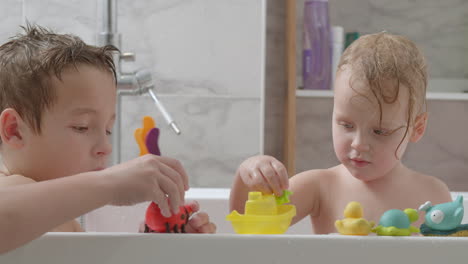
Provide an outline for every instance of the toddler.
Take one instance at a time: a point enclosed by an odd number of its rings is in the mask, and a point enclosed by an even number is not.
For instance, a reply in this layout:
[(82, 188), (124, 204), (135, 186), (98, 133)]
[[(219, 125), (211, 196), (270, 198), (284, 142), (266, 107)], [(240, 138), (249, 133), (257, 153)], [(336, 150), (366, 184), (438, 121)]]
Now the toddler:
[[(350, 201), (357, 201), (363, 205), (365, 218), (378, 223), (381, 215), (387, 210), (394, 209), (417, 208), (426, 201), (430, 201), (434, 204), (452, 201), (447, 185), (438, 179), (410, 169), (400, 162), (408, 144), (418, 142), (425, 132), (427, 122), (426, 101), (427, 73), (425, 59), (414, 43), (404, 37), (383, 32), (364, 36), (355, 41), (342, 55), (337, 71), (334, 90), (334, 104), (332, 122), (333, 143), (336, 156), (341, 164), (331, 168), (305, 171), (296, 175), (289, 179), (286, 170), (282, 164), (273, 157), (265, 156), (252, 157), (243, 162), (237, 171), (231, 192), (230, 209), (243, 212), (248, 191), (259, 191), (279, 195), (288, 188), (292, 191), (291, 202), (296, 206), (297, 214), (293, 220), (293, 224), (310, 215), (314, 232), (318, 234), (335, 233), (334, 221), (343, 218), (343, 210)], [(419, 226), (424, 220), (422, 212), (419, 219), (415, 224)]]

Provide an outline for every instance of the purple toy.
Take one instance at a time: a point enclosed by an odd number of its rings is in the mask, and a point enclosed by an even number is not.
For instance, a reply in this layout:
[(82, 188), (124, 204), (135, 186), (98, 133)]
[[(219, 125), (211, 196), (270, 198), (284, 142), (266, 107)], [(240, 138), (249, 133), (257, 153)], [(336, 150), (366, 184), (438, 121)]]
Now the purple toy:
[(160, 156), (161, 154), (158, 144), (159, 133), (160, 133), (159, 129), (155, 127), (156, 128), (152, 128), (148, 133), (146, 137), (145, 143), (149, 153)]

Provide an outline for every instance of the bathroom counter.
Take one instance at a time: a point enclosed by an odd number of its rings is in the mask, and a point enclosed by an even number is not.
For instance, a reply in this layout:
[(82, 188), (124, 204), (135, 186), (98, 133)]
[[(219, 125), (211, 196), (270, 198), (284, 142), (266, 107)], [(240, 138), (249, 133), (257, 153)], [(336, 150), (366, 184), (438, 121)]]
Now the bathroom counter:
[(225, 264), (254, 263), (385, 263), (393, 264), (396, 262), (409, 263), (465, 263), (467, 258), (468, 238), (428, 237), (379, 237), (375, 236), (363, 237), (332, 235), (247, 235), (221, 234), (212, 235), (194, 234), (189, 235), (173, 234), (142, 234), (120, 233), (49, 233), (25, 246), (0, 256), (0, 263), (4, 264), (13, 263), (65, 263), (69, 264), (98, 263), (102, 264), (175, 263), (221, 263)]

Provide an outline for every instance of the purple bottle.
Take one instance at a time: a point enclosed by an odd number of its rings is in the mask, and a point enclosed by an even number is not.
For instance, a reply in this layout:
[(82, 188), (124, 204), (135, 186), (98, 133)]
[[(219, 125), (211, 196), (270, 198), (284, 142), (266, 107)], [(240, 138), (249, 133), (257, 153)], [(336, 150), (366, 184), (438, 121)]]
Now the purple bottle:
[(304, 7), (303, 50), (303, 59), (302, 63), (303, 69), (303, 83), (304, 89), (311, 89), (320, 90), (331, 89), (332, 53), (331, 27), (329, 21), (328, 0), (306, 0)]

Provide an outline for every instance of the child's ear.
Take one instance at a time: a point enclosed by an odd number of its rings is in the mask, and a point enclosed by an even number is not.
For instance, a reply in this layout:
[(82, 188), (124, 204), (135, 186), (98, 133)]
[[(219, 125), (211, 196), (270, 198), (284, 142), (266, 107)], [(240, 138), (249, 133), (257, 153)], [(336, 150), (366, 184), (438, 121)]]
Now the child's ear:
[(412, 142), (417, 142), (421, 139), (425, 132), (427, 125), (427, 120), (428, 116), (427, 112), (425, 112), (423, 113), (418, 115), (415, 120), (413, 129), (410, 140)]
[(7, 144), (15, 148), (21, 148), (24, 144), (22, 129), (24, 123), (17, 111), (11, 108), (6, 108), (0, 115), (0, 136), (3, 144)]

